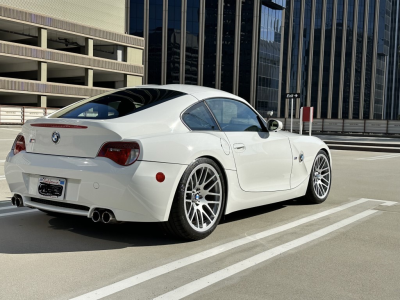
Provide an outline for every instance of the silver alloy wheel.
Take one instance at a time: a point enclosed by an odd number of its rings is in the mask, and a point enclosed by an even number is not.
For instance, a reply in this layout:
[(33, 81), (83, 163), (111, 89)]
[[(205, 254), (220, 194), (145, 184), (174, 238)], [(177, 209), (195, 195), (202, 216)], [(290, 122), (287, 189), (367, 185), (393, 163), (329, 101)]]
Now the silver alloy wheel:
[(313, 178), (313, 188), (315, 193), (318, 198), (323, 199), (327, 196), (330, 187), (331, 181), (331, 172), (328, 158), (323, 154), (319, 154), (315, 159), (313, 168), (312, 172)]
[(199, 232), (204, 232), (213, 226), (218, 218), (221, 208), (223, 193), (221, 180), (215, 168), (208, 164), (200, 164), (193, 169), (189, 176), (185, 189), (185, 214), (188, 222), (192, 228)]

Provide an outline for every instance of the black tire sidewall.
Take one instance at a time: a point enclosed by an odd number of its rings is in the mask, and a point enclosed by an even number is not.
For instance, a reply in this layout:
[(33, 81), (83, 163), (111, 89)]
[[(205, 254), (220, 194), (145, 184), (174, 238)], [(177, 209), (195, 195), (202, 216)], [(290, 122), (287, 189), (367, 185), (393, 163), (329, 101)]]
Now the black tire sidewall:
[[(320, 150), (317, 154), (315, 158), (311, 169), (308, 187), (306, 195), (307, 200), (311, 203), (318, 204), (322, 203), (328, 198), (332, 184), (332, 173), (330, 159), (326, 152), (322, 150)], [(323, 198), (319, 198), (316, 194), (313, 185), (313, 177), (314, 179), (313, 171), (316, 159), (321, 154), (325, 156), (328, 162), (330, 174), (331, 174), (330, 179), (330, 183), (327, 195)]]
[[(225, 182), (222, 172), (219, 166), (212, 160), (208, 158), (199, 158), (192, 162), (185, 171), (178, 185), (173, 207), (174, 212), (173, 212), (178, 219), (177, 221), (182, 228), (185, 234), (185, 238), (187, 238), (195, 240), (202, 239), (210, 235), (215, 229), (219, 223), (224, 212), (226, 195)], [(197, 231), (191, 227), (186, 217), (185, 206), (185, 199), (186, 185), (190, 175), (193, 170), (200, 164), (207, 164), (211, 166), (216, 170), (221, 181), (223, 195), (222, 198), (221, 208), (217, 217), (217, 219), (213, 226), (211, 226), (207, 231), (201, 232)]]

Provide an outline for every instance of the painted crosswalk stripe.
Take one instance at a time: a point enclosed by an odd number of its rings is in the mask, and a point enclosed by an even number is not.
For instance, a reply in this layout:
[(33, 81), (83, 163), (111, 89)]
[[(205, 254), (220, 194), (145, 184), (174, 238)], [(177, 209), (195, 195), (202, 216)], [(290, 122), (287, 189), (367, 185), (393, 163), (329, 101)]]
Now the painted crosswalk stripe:
[(277, 234), (304, 224), (327, 216), (339, 212), (368, 201), (377, 201), (384, 205), (390, 206), (396, 204), (398, 202), (369, 199), (365, 199), (363, 198), (313, 215), (297, 220), (281, 226), (277, 227), (227, 243), (221, 245), (213, 248), (166, 264), (162, 266), (157, 267), (136, 275), (90, 292), (72, 299), (72, 300), (93, 299), (100, 299), (154, 278), (189, 265), (214, 256), (235, 248), (272, 235)]
[(209, 286), (254, 266), (266, 261), (276, 256), (315, 240), (351, 224), (371, 215), (377, 212), (376, 210), (368, 210), (348, 218), (319, 230), (307, 235), (271, 249), (244, 260), (228, 267), (196, 280), (181, 287), (153, 299), (156, 300), (166, 299), (170, 300), (181, 299), (201, 290)]

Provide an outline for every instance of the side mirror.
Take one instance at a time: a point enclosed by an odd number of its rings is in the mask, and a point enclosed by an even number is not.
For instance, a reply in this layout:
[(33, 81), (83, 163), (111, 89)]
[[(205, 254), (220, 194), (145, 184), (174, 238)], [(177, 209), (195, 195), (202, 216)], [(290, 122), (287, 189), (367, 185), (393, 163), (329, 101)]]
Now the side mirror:
[(270, 119), (267, 123), (267, 127), (268, 131), (274, 131), (276, 132), (282, 130), (283, 126), (283, 124), (282, 122), (278, 120)]

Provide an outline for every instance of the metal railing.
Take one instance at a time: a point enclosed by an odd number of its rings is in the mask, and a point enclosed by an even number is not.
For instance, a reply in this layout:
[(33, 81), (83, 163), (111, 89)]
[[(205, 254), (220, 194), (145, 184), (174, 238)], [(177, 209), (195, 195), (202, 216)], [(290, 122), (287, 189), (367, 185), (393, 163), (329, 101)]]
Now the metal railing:
[(57, 108), (30, 107), (28, 106), (4, 106), (0, 105), (0, 124), (3, 125), (7, 124), (10, 125), (22, 125), (28, 120), (34, 119), (48, 115), (58, 110)]
[[(364, 120), (342, 119), (314, 119), (312, 126), (312, 132), (333, 133), (349, 133), (372, 134), (393, 134), (400, 135), (400, 120)], [(275, 119), (281, 121), (283, 124), (283, 130), (290, 130), (290, 118), (275, 118), (271, 117), (271, 119)], [(293, 131), (299, 132), (300, 127), (300, 119), (293, 119)], [(309, 122), (303, 122), (303, 131), (309, 131)]]

